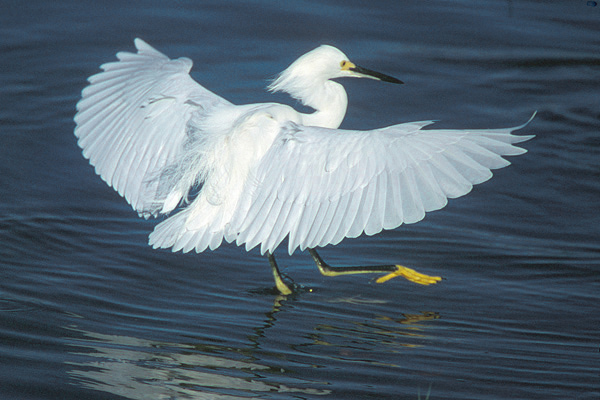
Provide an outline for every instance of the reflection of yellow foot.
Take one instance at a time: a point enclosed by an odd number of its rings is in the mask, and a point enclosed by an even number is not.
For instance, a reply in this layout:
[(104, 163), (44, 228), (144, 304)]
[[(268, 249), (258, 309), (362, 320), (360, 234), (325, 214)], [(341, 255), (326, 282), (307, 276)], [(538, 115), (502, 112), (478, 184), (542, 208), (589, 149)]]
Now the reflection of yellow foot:
[(376, 280), (377, 283), (383, 283), (398, 276), (401, 276), (412, 282), (417, 283), (423, 285), (427, 285), (434, 284), (442, 280), (442, 278), (438, 276), (431, 276), (420, 273), (414, 270), (400, 265), (396, 265), (397, 270), (391, 273), (381, 277)]

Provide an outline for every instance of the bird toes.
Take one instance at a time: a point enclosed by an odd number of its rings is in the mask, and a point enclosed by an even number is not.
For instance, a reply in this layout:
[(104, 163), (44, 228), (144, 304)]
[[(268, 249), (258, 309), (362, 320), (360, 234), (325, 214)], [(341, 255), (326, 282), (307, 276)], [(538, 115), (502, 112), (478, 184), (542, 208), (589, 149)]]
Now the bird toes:
[(383, 283), (398, 276), (401, 276), (410, 281), (419, 284), (424, 285), (428, 285), (437, 283), (442, 280), (442, 277), (436, 276), (431, 276), (417, 272), (416, 270), (400, 265), (396, 265), (397, 270), (378, 278), (376, 281), (378, 283)]

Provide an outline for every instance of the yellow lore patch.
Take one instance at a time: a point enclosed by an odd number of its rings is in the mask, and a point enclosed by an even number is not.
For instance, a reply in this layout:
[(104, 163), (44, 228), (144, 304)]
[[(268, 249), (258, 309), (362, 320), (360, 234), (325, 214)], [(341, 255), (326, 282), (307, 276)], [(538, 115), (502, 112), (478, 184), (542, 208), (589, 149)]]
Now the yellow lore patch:
[(356, 68), (355, 64), (349, 61), (343, 61), (339, 63), (341, 64), (340, 65), (341, 69), (347, 71), (353, 68)]

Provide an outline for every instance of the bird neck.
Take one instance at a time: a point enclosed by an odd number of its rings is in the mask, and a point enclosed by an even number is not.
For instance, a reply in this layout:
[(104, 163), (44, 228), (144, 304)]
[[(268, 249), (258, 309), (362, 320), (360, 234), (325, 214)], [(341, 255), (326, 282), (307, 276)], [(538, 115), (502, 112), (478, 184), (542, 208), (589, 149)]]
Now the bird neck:
[(339, 127), (345, 116), (347, 108), (348, 100), (346, 92), (342, 85), (330, 80), (328, 80), (310, 89), (310, 96), (306, 96), (302, 99), (304, 104), (313, 108), (315, 112), (303, 115), (303, 124), (309, 126), (316, 126), (335, 129)]

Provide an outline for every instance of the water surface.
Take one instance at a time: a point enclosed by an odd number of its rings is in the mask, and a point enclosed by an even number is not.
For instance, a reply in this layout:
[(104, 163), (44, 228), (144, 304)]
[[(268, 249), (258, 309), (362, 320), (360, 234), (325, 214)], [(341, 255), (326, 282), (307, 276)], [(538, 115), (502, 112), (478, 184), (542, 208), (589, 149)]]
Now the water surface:
[[(464, 399), (595, 399), (599, 397), (600, 210), (600, 96), (600, 7), (585, 1), (469, 1), (403, 2), (315, 1), (285, 2), (261, 0), (249, 2), (8, 2), (0, 16), (0, 287), (0, 397), (14, 399), (316, 399), (397, 398)], [(539, 112), (523, 133), (537, 136), (523, 146), (530, 151), (486, 183), (417, 224), (323, 248), (322, 255), (335, 266), (397, 262), (446, 279), (436, 286), (420, 287), (398, 278), (380, 286), (367, 276), (321, 277), (307, 254), (277, 254), (285, 273), (307, 289), (287, 298), (275, 295), (267, 262), (260, 254), (229, 245), (198, 255), (153, 250), (145, 244), (155, 222), (143, 220), (95, 175), (77, 147), (73, 134), (75, 106), (86, 79), (120, 50), (133, 50), (133, 38), (140, 37), (172, 57), (186, 56), (196, 61), (192, 75), (205, 86), (236, 103), (276, 100), (298, 105), (283, 94), (268, 95), (264, 85), (298, 56), (324, 42), (338, 46), (356, 63), (396, 76), (407, 83), (401, 87), (365, 80), (344, 81), (351, 102), (343, 128), (367, 129), (402, 122), (433, 119), (444, 128), (516, 126)]]

